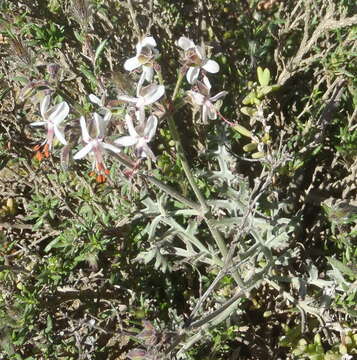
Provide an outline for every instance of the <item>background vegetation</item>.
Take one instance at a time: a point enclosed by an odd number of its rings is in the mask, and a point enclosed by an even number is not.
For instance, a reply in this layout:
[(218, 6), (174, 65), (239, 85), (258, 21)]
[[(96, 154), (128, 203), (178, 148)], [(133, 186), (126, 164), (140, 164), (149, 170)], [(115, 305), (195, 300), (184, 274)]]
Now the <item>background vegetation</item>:
[[(0, 21), (0, 204), (0, 359), (353, 359), (357, 357), (356, 300), (357, 279), (356, 218), (357, 128), (356, 55), (357, 19), (355, 2), (351, 0), (218, 0), (168, 1), (62, 0), (1, 1)], [(88, 100), (88, 94), (104, 95), (113, 115), (108, 138), (125, 133), (124, 116), (126, 105), (117, 101), (119, 95), (133, 92), (138, 75), (125, 72), (123, 62), (134, 55), (139, 31), (155, 37), (161, 55), (159, 60), (167, 95), (153, 110), (160, 118), (160, 128), (152, 147), (157, 159), (156, 164), (143, 162), (131, 177), (136, 156), (107, 158), (110, 175), (105, 183), (98, 183), (90, 176), (91, 164), (86, 161), (72, 162), (70, 154), (78, 148), (79, 118), (99, 109)], [(224, 89), (229, 93), (217, 107), (227, 120), (241, 126), (231, 127), (218, 118), (205, 125), (187, 102), (185, 92), (191, 87), (184, 82), (174, 102), (170, 103), (180, 65), (176, 42), (181, 35), (206, 45), (211, 58), (220, 63), (220, 72), (211, 77), (213, 95)], [(30, 122), (39, 121), (39, 100), (49, 88), (57, 101), (68, 101), (72, 115), (65, 121), (70, 143), (67, 154), (58, 143), (51, 157), (39, 162), (32, 148), (43, 140), (43, 131), (31, 127)], [(175, 121), (194, 178), (208, 210), (204, 213), (186, 176), (179, 147), (169, 121)], [(227, 253), (217, 241), (223, 238)]]

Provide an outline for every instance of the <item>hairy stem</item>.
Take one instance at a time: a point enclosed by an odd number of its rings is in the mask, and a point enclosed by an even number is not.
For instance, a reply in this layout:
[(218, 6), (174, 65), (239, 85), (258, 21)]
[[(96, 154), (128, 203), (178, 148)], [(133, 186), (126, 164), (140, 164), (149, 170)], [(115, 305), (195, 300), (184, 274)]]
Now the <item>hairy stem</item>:
[[(211, 234), (219, 249), (222, 256), (223, 260), (227, 257), (228, 251), (224, 240), (221, 234), (212, 223), (213, 217), (203, 195), (199, 189), (196, 183), (183, 148), (182, 144), (173, 116), (169, 116), (168, 121), (169, 129), (175, 143), (177, 154), (179, 158), (186, 176), (189, 182), (191, 187), (195, 194), (200, 204), (201, 208), (201, 212), (204, 219), (208, 227)], [(180, 71), (172, 98), (173, 104), (177, 96), (178, 91), (180, 87), (184, 76), (184, 72)], [(244, 287), (244, 284), (238, 273), (239, 272), (234, 272), (233, 276), (237, 284), (242, 288)]]

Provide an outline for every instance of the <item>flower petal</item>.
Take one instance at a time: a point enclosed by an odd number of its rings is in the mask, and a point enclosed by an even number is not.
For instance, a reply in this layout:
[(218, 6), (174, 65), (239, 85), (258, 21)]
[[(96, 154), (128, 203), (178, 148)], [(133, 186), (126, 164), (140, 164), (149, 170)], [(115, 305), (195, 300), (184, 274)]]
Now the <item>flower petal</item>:
[(117, 147), (113, 145), (106, 143), (103, 142), (102, 145), (104, 149), (109, 150), (115, 153), (117, 153), (122, 152), (120, 151), (122, 150)]
[(198, 78), (200, 70), (200, 67), (190, 67), (187, 72), (186, 76), (187, 80), (190, 84), (194, 84)]
[(135, 129), (133, 124), (132, 117), (128, 114), (126, 114), (125, 119), (128, 129), (130, 136), (135, 138), (139, 136), (138, 135)]
[(203, 78), (203, 82), (207, 89), (208, 89), (208, 94), (206, 95), (208, 95), (211, 89), (211, 84), (207, 76), (204, 76)]
[(205, 97), (201, 94), (197, 92), (193, 91), (189, 90), (191, 91), (187, 91), (187, 94), (190, 98), (192, 102), (196, 105), (202, 106), (204, 102)]
[(138, 111), (135, 112), (136, 119), (138, 120), (139, 126), (143, 125), (145, 121), (145, 111), (144, 106), (138, 108)]
[(124, 69), (128, 71), (131, 71), (141, 66), (141, 64), (137, 56), (135, 56), (125, 61), (124, 65)]
[(145, 80), (145, 75), (146, 75), (144, 71), (143, 71), (141, 75), (137, 85), (137, 88), (136, 93), (138, 97), (139, 95), (139, 94), (141, 91), (143, 84)]
[(114, 141), (114, 143), (120, 146), (124, 147), (131, 146), (136, 144), (138, 140), (136, 137), (130, 136), (123, 136)]
[(177, 43), (179, 47), (186, 51), (187, 50), (191, 48), (194, 48), (195, 46), (194, 42), (188, 38), (187, 38), (183, 36), (181, 37), (180, 37)]
[(148, 105), (153, 103), (160, 99), (164, 94), (165, 92), (165, 87), (162, 85), (160, 85), (158, 86), (145, 96), (144, 95), (143, 101), (143, 105)]
[(153, 77), (154, 72), (152, 66), (149, 66), (143, 65), (143, 72), (145, 75), (145, 77), (146, 81), (151, 82)]
[(86, 122), (84, 116), (81, 116), (80, 118), (80, 122), (82, 133), (82, 137), (84, 141), (88, 143), (90, 140), (90, 138), (86, 124)]
[(144, 47), (156, 47), (157, 45), (155, 39), (151, 36), (149, 37), (145, 37), (141, 42), (141, 46)]
[(34, 122), (29, 125), (31, 126), (43, 126), (47, 124), (47, 121), (41, 121), (39, 122)]
[(55, 124), (54, 128), (54, 132), (56, 137), (63, 145), (67, 145), (67, 141), (65, 139), (63, 131), (61, 131)]
[(207, 117), (208, 119), (208, 108), (205, 104), (202, 109), (202, 120), (203, 124), (206, 124), (204, 125), (208, 124)]
[(217, 118), (217, 112), (215, 108), (211, 103), (210, 106), (207, 106), (208, 110), (208, 115), (209, 119), (214, 120)]
[(104, 117), (103, 119), (106, 124), (107, 125), (111, 119), (112, 115), (112, 112), (110, 110), (106, 110), (105, 115), (104, 113)]
[(61, 123), (67, 116), (69, 112), (69, 108), (68, 104), (64, 101), (57, 105), (52, 108), (51, 109), (51, 113), (48, 117), (48, 120), (52, 122), (57, 125)]
[(150, 147), (146, 144), (143, 144), (141, 148), (140, 146), (140, 149), (137, 149), (138, 153), (139, 156), (144, 158), (147, 157), (151, 158), (154, 161), (156, 161), (156, 158), (153, 152)]
[(106, 128), (108, 122), (104, 121), (104, 119), (97, 113), (93, 113), (93, 115), (97, 131), (97, 136), (98, 138), (102, 138), (105, 136)]
[(204, 47), (203, 49), (202, 47), (197, 45), (196, 48), (196, 53), (199, 57), (201, 60), (205, 59), (206, 56), (205, 55)]
[(90, 142), (78, 152), (74, 155), (73, 159), (77, 160), (82, 158), (84, 157), (93, 149), (94, 143), (92, 140), (91, 142)]
[(47, 117), (45, 116), (49, 106), (50, 100), (51, 99), (50, 95), (46, 95), (42, 100), (40, 104), (40, 109), (41, 115), (43, 118)]
[(103, 103), (102, 103), (101, 99), (99, 99), (96, 95), (92, 94), (89, 95), (89, 100), (93, 103), (101, 107), (103, 107)]
[(150, 142), (154, 136), (155, 134), (158, 122), (158, 120), (156, 116), (152, 115), (148, 118), (144, 131), (144, 135), (146, 139), (147, 142)]
[(205, 64), (201, 67), (205, 70), (210, 73), (216, 73), (220, 70), (219, 65), (216, 61), (212, 60), (207, 60)]
[(214, 96), (209, 99), (211, 102), (215, 102), (216, 101), (220, 98), (225, 96), (229, 93), (226, 91), (222, 91), (218, 93)]
[(127, 102), (136, 104), (138, 102), (138, 98), (132, 97), (126, 95), (122, 95), (118, 97), (118, 100), (121, 100)]

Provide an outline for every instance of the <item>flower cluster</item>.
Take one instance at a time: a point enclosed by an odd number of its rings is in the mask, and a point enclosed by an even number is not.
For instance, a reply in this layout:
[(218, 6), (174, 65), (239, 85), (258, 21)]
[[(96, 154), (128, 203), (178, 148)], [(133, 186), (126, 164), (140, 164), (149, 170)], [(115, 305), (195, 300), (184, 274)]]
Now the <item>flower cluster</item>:
[[(211, 85), (206, 73), (217, 73), (219, 70), (219, 64), (215, 61), (207, 58), (204, 47), (195, 45), (193, 41), (185, 37), (181, 37), (178, 41), (178, 46), (184, 50), (183, 63), (188, 69), (186, 75), (187, 81), (194, 87), (187, 92), (188, 100), (193, 106), (195, 108), (200, 108), (202, 115), (202, 120), (204, 124), (207, 124), (207, 118), (212, 119), (216, 119), (218, 115), (227, 122), (219, 113), (214, 104), (217, 100), (226, 95), (227, 91), (222, 91), (214, 96), (210, 96)], [(199, 78), (201, 73), (203, 73), (200, 81)]]
[[(91, 93), (88, 100), (99, 107), (98, 112), (94, 112), (89, 118), (81, 116), (79, 120), (81, 131), (82, 148), (77, 151), (73, 157), (75, 161), (90, 155), (93, 162), (93, 171), (98, 182), (104, 182), (109, 172), (104, 160), (104, 152), (119, 153), (126, 147), (134, 147), (135, 154), (139, 159), (146, 158), (156, 161), (156, 157), (149, 146), (155, 135), (159, 122), (159, 118), (150, 112), (153, 108), (153, 104), (160, 100), (165, 94), (165, 87), (154, 82), (154, 70), (158, 71), (159, 67), (156, 63), (159, 53), (155, 39), (150, 36), (140, 40), (136, 46), (136, 55), (123, 63), (126, 71), (142, 71), (136, 87), (136, 96), (122, 95), (118, 97), (119, 102), (127, 103), (128, 111), (125, 117), (125, 123), (129, 134), (120, 137), (113, 141), (107, 139), (107, 128), (113, 117), (110, 107), (106, 105), (105, 99), (102, 99)], [(193, 41), (185, 37), (181, 37), (178, 41), (178, 46), (184, 50), (182, 69), (186, 70), (186, 79), (194, 87), (186, 93), (193, 106), (201, 107), (203, 123), (207, 123), (207, 119), (217, 119), (217, 111), (213, 103), (226, 94), (225, 90), (214, 96), (210, 95), (211, 85), (207, 77), (207, 73), (216, 73), (220, 70), (218, 63), (207, 58), (204, 47), (196, 46)], [(64, 101), (51, 107), (51, 95), (46, 95), (40, 103), (40, 111), (43, 121), (35, 122), (30, 125), (35, 126), (45, 126), (47, 130), (47, 137), (42, 144), (35, 147), (37, 160), (42, 160), (44, 156), (49, 157), (53, 144), (54, 137), (69, 150), (69, 146), (65, 138), (64, 130), (61, 125), (69, 113), (69, 105)]]

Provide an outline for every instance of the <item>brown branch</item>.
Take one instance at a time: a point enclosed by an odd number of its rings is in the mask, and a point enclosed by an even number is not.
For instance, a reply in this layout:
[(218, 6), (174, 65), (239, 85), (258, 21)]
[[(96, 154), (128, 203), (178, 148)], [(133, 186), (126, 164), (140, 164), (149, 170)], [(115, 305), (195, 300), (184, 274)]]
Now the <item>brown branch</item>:
[[(310, 58), (316, 59), (315, 55), (309, 57), (305, 59), (304, 58), (311, 50), (321, 36), (326, 33), (341, 28), (351, 26), (357, 24), (357, 15), (352, 16), (347, 18), (343, 18), (339, 20), (333, 19), (333, 15), (335, 14), (335, 9), (332, 5), (326, 13), (324, 17), (310, 36), (308, 32), (308, 26), (310, 23), (310, 13), (308, 5), (306, 5), (304, 11), (305, 11), (304, 22), (304, 30), (303, 37), (296, 55), (292, 58), (290, 60), (286, 67), (285, 66), (278, 79), (278, 84), (283, 85), (294, 73), (298, 71), (302, 64), (306, 65), (312, 62)], [(284, 31), (280, 33), (280, 37), (284, 33), (288, 32), (292, 29), (292, 25), (290, 23)], [(275, 56), (276, 61), (279, 56)]]

